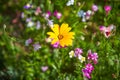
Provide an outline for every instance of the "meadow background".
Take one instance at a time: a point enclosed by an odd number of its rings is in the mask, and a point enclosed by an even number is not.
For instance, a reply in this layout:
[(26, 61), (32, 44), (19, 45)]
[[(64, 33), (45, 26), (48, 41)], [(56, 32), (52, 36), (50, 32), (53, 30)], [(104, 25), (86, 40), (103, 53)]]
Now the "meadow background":
[[(87, 63), (88, 51), (96, 52), (98, 56), (98, 60), (97, 64), (93, 64), (94, 68), (91, 74), (91, 80), (120, 80), (120, 1), (118, 0), (62, 0), (2, 0), (0, 3), (0, 80), (84, 80), (82, 69), (85, 68), (85, 64)], [(63, 48), (56, 48), (49, 42), (51, 41), (48, 37), (47, 32), (51, 31), (51, 27), (55, 24), (61, 25), (63, 23), (67, 23), (72, 29), (71, 31), (75, 33), (73, 41), (72, 46), (68, 46)], [(73, 52), (76, 48), (80, 48), (83, 52), (82, 54), (85, 58), (85, 62), (81, 63), (77, 57), (72, 56), (72, 59), (70, 56), (70, 51), (73, 50)], [(109, 31), (107, 34), (104, 30), (100, 30), (101, 26), (110, 27), (110, 25), (115, 25)], [(107, 13), (105, 9), (106, 4), (112, 7)], [(95, 4), (99, 10), (94, 11), (92, 7)], [(87, 17), (82, 13), (80, 11), (88, 12), (89, 15)], [(55, 13), (56, 10), (56, 15)]]

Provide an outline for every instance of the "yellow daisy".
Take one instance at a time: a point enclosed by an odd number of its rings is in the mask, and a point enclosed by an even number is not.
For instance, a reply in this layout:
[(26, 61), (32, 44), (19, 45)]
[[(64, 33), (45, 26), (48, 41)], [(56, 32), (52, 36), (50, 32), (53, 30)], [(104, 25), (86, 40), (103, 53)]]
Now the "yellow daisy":
[(53, 39), (52, 40), (51, 44), (55, 44), (56, 42), (60, 42), (59, 43), (61, 47), (70, 46), (72, 45), (72, 41), (74, 38), (73, 34), (74, 36), (74, 32), (68, 32), (72, 29), (69, 27), (68, 28), (68, 24), (63, 23), (60, 28), (58, 24), (53, 24), (55, 25), (51, 28), (53, 32), (48, 32), (46, 33), (50, 36), (48, 37)]

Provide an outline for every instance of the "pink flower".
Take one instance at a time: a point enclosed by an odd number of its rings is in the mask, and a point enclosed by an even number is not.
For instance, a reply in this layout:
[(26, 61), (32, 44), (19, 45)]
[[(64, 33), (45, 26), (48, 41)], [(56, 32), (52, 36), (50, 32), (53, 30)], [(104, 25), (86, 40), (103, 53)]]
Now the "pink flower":
[(41, 8), (39, 7), (37, 7), (35, 13), (35, 15), (39, 15), (37, 14), (41, 13)]
[(60, 19), (62, 16), (62, 14), (56, 10), (54, 13), (54, 16), (58, 19)]
[(95, 13), (98, 9), (98, 6), (94, 4), (93, 6), (92, 4), (92, 9)]
[(59, 42), (57, 42), (51, 46), (55, 47), (53, 48), (58, 48), (59, 46)]
[(47, 71), (48, 70), (48, 66), (42, 66), (41, 69), (43, 72)]
[(87, 63), (89, 64), (86, 64), (85, 68), (82, 69), (83, 74), (86, 78), (90, 79), (91, 78), (91, 74), (94, 69), (95, 68), (91, 65), (93, 64)]
[(108, 5), (104, 6), (104, 7), (106, 14), (107, 16), (108, 14), (111, 10), (111, 6)]
[(97, 53), (92, 53), (90, 49), (88, 52), (88, 60), (91, 60), (95, 63), (93, 64), (97, 64), (98, 60), (98, 56)]
[(116, 27), (112, 24), (113, 25), (107, 26), (109, 27), (101, 26), (100, 25), (100, 30), (104, 35), (106, 38), (110, 37), (112, 35), (112, 31), (115, 30)]
[(78, 56), (80, 55), (83, 53), (82, 49), (78, 48), (76, 48), (74, 52), (75, 52), (74, 56), (76, 57), (80, 57)]

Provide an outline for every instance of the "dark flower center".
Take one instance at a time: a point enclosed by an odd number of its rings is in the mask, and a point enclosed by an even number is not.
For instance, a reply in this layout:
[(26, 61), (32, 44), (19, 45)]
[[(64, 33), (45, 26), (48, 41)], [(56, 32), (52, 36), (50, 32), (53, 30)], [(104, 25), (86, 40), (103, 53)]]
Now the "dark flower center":
[(59, 33), (58, 38), (59, 40), (63, 39), (63, 35), (60, 35)]

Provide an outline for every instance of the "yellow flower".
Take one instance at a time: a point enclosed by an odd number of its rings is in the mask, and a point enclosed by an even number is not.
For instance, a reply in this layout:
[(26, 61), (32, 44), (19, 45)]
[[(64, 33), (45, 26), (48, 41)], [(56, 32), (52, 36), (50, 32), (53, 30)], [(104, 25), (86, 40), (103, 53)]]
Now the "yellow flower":
[(63, 23), (60, 28), (58, 24), (53, 24), (55, 25), (51, 28), (53, 32), (50, 32), (46, 33), (50, 36), (48, 37), (53, 39), (52, 40), (51, 44), (55, 44), (56, 42), (60, 42), (59, 43), (61, 47), (70, 46), (72, 45), (72, 39), (74, 39), (74, 35), (73, 37), (74, 33), (75, 32), (68, 32), (72, 29), (69, 27), (68, 28), (68, 24)]

